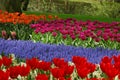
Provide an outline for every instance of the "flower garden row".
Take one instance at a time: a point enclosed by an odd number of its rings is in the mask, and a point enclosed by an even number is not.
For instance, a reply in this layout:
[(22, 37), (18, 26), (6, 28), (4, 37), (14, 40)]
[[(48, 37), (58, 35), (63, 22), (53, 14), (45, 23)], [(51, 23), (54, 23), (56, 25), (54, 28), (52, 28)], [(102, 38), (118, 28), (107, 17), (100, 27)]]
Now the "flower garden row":
[[(0, 22), (0, 29), (2, 34), (0, 36), (6, 39), (11, 38), (12, 35), (11, 32), (16, 32), (16, 36), (15, 39), (26, 40), (31, 40), (36, 41), (34, 42), (40, 41), (44, 43), (61, 44), (77, 46), (90, 47), (96, 47), (96, 46), (113, 49), (120, 49), (120, 23), (118, 22), (111, 22), (111, 23), (95, 21), (81, 21), (74, 19), (60, 19), (59, 17), (50, 15), (47, 16), (43, 15), (38, 16), (32, 15), (27, 15), (23, 14), (19, 16), (18, 17), (18, 13), (15, 13), (1, 12), (0, 17), (1, 17)], [(26, 24), (27, 19), (30, 20), (28, 24)], [(4, 20), (10, 19), (10, 22)], [(23, 20), (23, 22), (22, 23), (18, 20)], [(14, 21), (16, 21), (17, 24), (14, 24)], [(13, 36), (12, 39), (14, 39)], [(11, 21), (12, 19), (13, 21)]]
[(27, 59), (23, 61), (18, 60), (13, 56), (15, 55), (10, 55), (10, 57), (2, 56), (1, 55), (0, 62), (0, 79), (3, 80), (11, 80), (15, 79), (20, 80), (54, 80), (109, 80), (120, 79), (120, 56), (114, 56), (110, 58), (106, 56), (102, 58), (100, 65), (101, 66), (88, 62), (86, 58), (82, 57), (74, 56), (73, 55), (72, 62), (70, 62), (70, 63), (66, 61), (62, 58), (54, 58), (51, 62), (47, 62), (42, 60), (39, 60), (36, 58)]
[(62, 43), (68, 45), (80, 46), (89, 47), (94, 47), (98, 46), (106, 48), (116, 49), (120, 49), (120, 23), (118, 22), (107, 23), (107, 22), (92, 21), (88, 21), (90, 20), (83, 22), (85, 21), (79, 21), (75, 19), (67, 18), (69, 19), (64, 19), (48, 21), (39, 21), (39, 23), (33, 24), (31, 24), (31, 28), (35, 29), (35, 33), (32, 34), (31, 39), (35, 41), (41, 41), (45, 43), (53, 43), (60, 44)]
[(22, 13), (20, 16), (18, 12), (14, 13), (12, 13), (4, 12), (0, 10), (0, 22), (3, 23), (8, 23), (19, 24), (17, 23), (22, 24), (29, 24), (33, 22), (34, 21), (35, 22), (39, 20), (44, 20), (49, 19), (50, 20), (55, 19), (59, 19), (58, 16), (48, 15), (49, 16), (43, 15), (38, 15), (40, 16), (32, 15), (27, 15), (23, 13)]
[(2, 37), (6, 39), (11, 38), (11, 32), (16, 32), (17, 39), (16, 37), (15, 39), (25, 40), (29, 40), (30, 39), (29, 35), (32, 34), (33, 30), (29, 27), (29, 24), (34, 23), (40, 20), (47, 20), (45, 19), (49, 20), (53, 20), (56, 19), (56, 20), (60, 18), (57, 16), (51, 15), (45, 16), (47, 15), (42, 15), (42, 14), (37, 16), (35, 15), (34, 15), (30, 14), (32, 15), (27, 15), (23, 13), (20, 15), (18, 14), (20, 13), (15, 12), (17, 13), (12, 13), (4, 12), (0, 10), (0, 31), (2, 34), (2, 31), (7, 34), (5, 35), (0, 34), (0, 37)]
[(39, 42), (35, 43), (31, 41), (27, 41), (15, 40), (8, 40), (0, 39), (0, 53), (4, 52), (4, 55), (9, 55), (11, 53), (15, 54), (16, 58), (24, 59), (28, 58), (37, 57), (39, 59), (46, 61), (50, 61), (54, 58), (65, 58), (66, 61), (70, 61), (72, 60), (72, 56), (81, 56), (87, 58), (87, 60), (93, 63), (99, 64), (101, 60), (102, 57), (107, 56), (112, 57), (114, 55), (119, 55), (120, 51), (118, 50), (113, 50), (105, 49), (101, 47), (93, 48), (86, 48), (80, 47), (68, 46), (62, 45), (64, 44), (58, 45), (44, 44)]

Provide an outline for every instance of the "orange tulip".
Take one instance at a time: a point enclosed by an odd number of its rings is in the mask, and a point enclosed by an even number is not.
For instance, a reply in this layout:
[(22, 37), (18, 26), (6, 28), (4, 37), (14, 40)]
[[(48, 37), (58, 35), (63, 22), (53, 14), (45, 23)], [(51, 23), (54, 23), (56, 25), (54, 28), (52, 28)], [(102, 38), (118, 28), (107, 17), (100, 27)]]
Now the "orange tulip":
[[(0, 10), (0, 22), (3, 23), (14, 23), (12, 24), (20, 23), (29, 24), (33, 21), (37, 21), (41, 19), (44, 20), (48, 19), (47, 18), (51, 20), (52, 19), (58, 19), (58, 17), (57, 16), (49, 15), (48, 16), (44, 15), (39, 15), (39, 16), (31, 14), (32, 15), (27, 15), (24, 13), (23, 12), (20, 16), (18, 12), (12, 13), (8, 13), (7, 11), (3, 12)], [(18, 15), (19, 15), (19, 16), (18, 17)]]

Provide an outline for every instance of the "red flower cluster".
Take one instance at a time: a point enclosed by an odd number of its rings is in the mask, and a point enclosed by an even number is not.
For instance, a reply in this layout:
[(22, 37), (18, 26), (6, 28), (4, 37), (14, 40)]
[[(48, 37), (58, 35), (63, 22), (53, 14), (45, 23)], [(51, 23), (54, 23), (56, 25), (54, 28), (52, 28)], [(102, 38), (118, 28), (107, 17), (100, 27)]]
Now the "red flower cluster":
[[(69, 63), (64, 60), (64, 59), (55, 58), (53, 59), (53, 63), (54, 63), (56, 67), (51, 69), (51, 72), (54, 77), (60, 79), (58, 80), (65, 80), (64, 76), (65, 78), (65, 76), (69, 76), (73, 73), (74, 67), (75, 66), (71, 66), (67, 64)], [(69, 79), (70, 79), (70, 78), (69, 77)], [(63, 78), (64, 78), (64, 79), (63, 79)]]
[(34, 71), (34, 69), (38, 69), (46, 71), (50, 69), (51, 65), (51, 63), (50, 62), (40, 61), (36, 58), (31, 58), (33, 59), (26, 59), (26, 64), (30, 66), (32, 70), (33, 69)]
[(7, 56), (3, 56), (2, 59), (2, 64), (7, 67), (9, 67), (12, 63), (12, 58), (8, 58)]
[(27, 76), (29, 75), (27, 74), (29, 74), (31, 69), (30, 66), (26, 65), (28, 66), (14, 66), (10, 67), (7, 71), (11, 74), (9, 76), (13, 79), (17, 78), (18, 76), (19, 75), (24, 76), (22, 77)]
[(94, 71), (96, 68), (96, 66), (94, 64), (87, 62), (86, 58), (77, 56), (73, 56), (72, 61), (75, 63), (78, 75), (82, 78), (88, 77), (87, 76), (88, 74), (94, 72)]
[(31, 68), (31, 69), (35, 70), (33, 69), (37, 69), (39, 62), (40, 61), (36, 58), (31, 58), (33, 59), (26, 59), (26, 64), (30, 66)]
[[(34, 78), (37, 80), (49, 80), (50, 76), (51, 75), (48, 75), (51, 74), (52, 74), (55, 79), (56, 80), (71, 80), (71, 75), (73, 72), (75, 68), (75, 72), (77, 69), (78, 76), (81, 78), (86, 78), (86, 80), (105, 80), (107, 79), (102, 78), (98, 79), (99, 78), (87, 78), (87, 75), (94, 72), (96, 68), (95, 64), (93, 64), (89, 62), (88, 62), (86, 58), (77, 56), (73, 56), (72, 61), (75, 65), (69, 65), (68, 62), (67, 63), (64, 59), (54, 58), (53, 61), (54, 67), (51, 67), (51, 63), (49, 62), (41, 61), (36, 58), (28, 59), (26, 59), (26, 65), (21, 65), (13, 66), (11, 65), (12, 61), (11, 58), (9, 58), (5, 56), (4, 56), (0, 59), (0, 67), (2, 68), (1, 66), (7, 66), (5, 71), (0, 70), (0, 80), (8, 80), (9, 78), (12, 79), (16, 79), (18, 76), (19, 75), (23, 77), (24, 77), (29, 75), (31, 70), (36, 70), (34, 69), (38, 70), (38, 69), (46, 72), (45, 73), (44, 75), (43, 73), (38, 73), (38, 75)], [(113, 80), (118, 74), (119, 80), (120, 78), (120, 55), (118, 56), (114, 56), (111, 58), (110, 58), (106, 56), (103, 58), (100, 64), (100, 67), (103, 72), (108, 76), (108, 79), (107, 80)], [(48, 72), (50, 73), (48, 74), (46, 74)]]
[[(110, 78), (108, 79), (114, 80), (112, 79), (116, 77), (114, 76), (118, 76), (116, 75), (120, 76), (120, 55), (118, 56), (114, 56), (111, 58), (110, 58), (106, 56), (103, 58), (100, 64), (100, 67), (105, 74)], [(114, 59), (114, 63), (113, 61)], [(119, 78), (120, 80), (120, 77)]]

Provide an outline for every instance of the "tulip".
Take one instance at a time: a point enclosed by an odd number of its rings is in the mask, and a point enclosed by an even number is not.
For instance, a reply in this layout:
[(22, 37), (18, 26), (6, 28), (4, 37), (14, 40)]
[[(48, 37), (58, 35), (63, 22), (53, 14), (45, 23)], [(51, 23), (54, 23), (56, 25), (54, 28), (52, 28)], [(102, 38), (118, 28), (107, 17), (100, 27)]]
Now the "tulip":
[(57, 33), (56, 32), (52, 32), (52, 34), (55, 38), (57, 35)]
[(28, 74), (29, 74), (31, 69), (30, 66), (26, 65), (27, 66), (22, 65), (21, 67), (20, 65), (20, 73), (18, 73), (22, 76), (28, 76)]
[(5, 72), (1, 70), (0, 71), (0, 80), (8, 80), (9, 78), (9, 72), (5, 71), (7, 72)]
[(11, 33), (12, 39), (16, 39), (17, 34), (15, 33), (17, 32), (13, 31)]
[(79, 76), (79, 77), (84, 78), (86, 78), (90, 71), (88, 70), (90, 69), (84, 68), (79, 68), (81, 69), (77, 68), (77, 72)]
[(36, 80), (49, 80), (47, 75), (45, 74), (39, 74), (36, 76)]
[(49, 71), (51, 71), (52, 75), (56, 78), (64, 77), (65, 75), (64, 69), (60, 68), (53, 68)]
[(107, 57), (109, 56), (104, 56), (101, 61), (101, 62), (106, 63), (111, 63), (112, 59), (112, 58)]
[(2, 36), (5, 40), (7, 37), (7, 32), (5, 30), (2, 30), (1, 34), (2, 32)]
[(38, 69), (42, 70), (47, 71), (50, 69), (51, 65), (51, 63), (49, 62), (41, 61), (43, 62), (39, 62), (38, 65)]
[(2, 62), (4, 66), (9, 67), (12, 63), (12, 59), (7, 57), (8, 56), (3, 56), (2, 58)]
[(100, 65), (100, 67), (105, 74), (111, 79), (116, 78), (114, 77), (118, 74), (119, 70), (117, 69), (116, 68), (111, 62), (112, 62), (112, 59), (108, 57), (104, 57), (101, 62)]
[(20, 71), (20, 66), (13, 66), (11, 67), (6, 71), (10, 72), (10, 77), (13, 79), (17, 78), (20, 73), (19, 69)]
[(68, 65), (68, 63), (63, 59), (55, 58), (54, 57), (53, 62), (55, 65), (56, 66), (61, 68), (62, 67)]
[(33, 68), (33, 70), (37, 68), (38, 68), (39, 60), (35, 58), (31, 58), (33, 59), (26, 59), (26, 64), (30, 66), (32, 70)]

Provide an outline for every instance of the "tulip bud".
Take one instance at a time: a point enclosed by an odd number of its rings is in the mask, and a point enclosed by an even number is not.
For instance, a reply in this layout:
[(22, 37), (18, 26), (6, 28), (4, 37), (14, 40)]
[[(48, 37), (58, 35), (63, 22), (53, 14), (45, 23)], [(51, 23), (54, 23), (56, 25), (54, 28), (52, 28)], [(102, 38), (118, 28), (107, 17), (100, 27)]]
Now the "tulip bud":
[(57, 33), (56, 32), (52, 32), (52, 34), (55, 38), (57, 35)]
[(14, 32), (11, 32), (11, 35), (14, 40), (16, 37), (16, 32), (12, 31)]
[(5, 38), (7, 37), (7, 34), (5, 30), (2, 30), (1, 34), (2, 32), (2, 37)]

